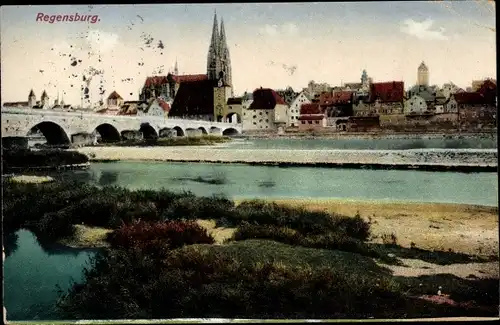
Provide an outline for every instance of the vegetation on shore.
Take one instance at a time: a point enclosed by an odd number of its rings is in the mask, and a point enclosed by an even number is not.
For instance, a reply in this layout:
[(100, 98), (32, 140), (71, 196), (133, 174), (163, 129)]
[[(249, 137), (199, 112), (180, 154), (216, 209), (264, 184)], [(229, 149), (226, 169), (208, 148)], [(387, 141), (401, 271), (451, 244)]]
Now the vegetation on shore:
[(2, 167), (4, 173), (14, 170), (25, 169), (32, 169), (41, 167), (48, 168), (56, 168), (61, 166), (70, 165), (84, 164), (89, 162), (89, 158), (85, 154), (75, 151), (55, 149), (34, 150), (26, 149), (17, 149), (13, 150), (2, 150)]
[(125, 140), (118, 142), (106, 143), (102, 143), (97, 146), (199, 146), (212, 145), (229, 142), (231, 141), (231, 138), (227, 136), (207, 135), (201, 135), (203, 136), (191, 137), (180, 137), (158, 138), (151, 139), (129, 140)]
[[(106, 236), (110, 247), (97, 256), (85, 271), (83, 284), (75, 283), (68, 292), (62, 292), (58, 305), (61, 315), (66, 319), (213, 317), (234, 318), (384, 318), (455, 316), (482, 316), (496, 314), (498, 303), (498, 280), (466, 280), (453, 277), (401, 278), (391, 276), (389, 270), (376, 264), (374, 258), (390, 263), (398, 263), (399, 248), (396, 242), (383, 245), (368, 244), (371, 223), (357, 216), (352, 217), (259, 201), (244, 201), (237, 205), (224, 197), (197, 197), (191, 193), (174, 193), (167, 190), (129, 190), (117, 187), (100, 188), (84, 184), (55, 182), (42, 184), (23, 184), (4, 180), (4, 237), (23, 227), (31, 230), (41, 242), (50, 242), (74, 236), (75, 224), (112, 229)], [(215, 220), (218, 226), (238, 228), (231, 239), (222, 245), (214, 245), (214, 238), (195, 220)], [(455, 303), (442, 305), (420, 299), (420, 295), (435, 295), (440, 285)], [(461, 258), (455, 253), (439, 252), (442, 263)], [(417, 254), (427, 254), (422, 249)]]

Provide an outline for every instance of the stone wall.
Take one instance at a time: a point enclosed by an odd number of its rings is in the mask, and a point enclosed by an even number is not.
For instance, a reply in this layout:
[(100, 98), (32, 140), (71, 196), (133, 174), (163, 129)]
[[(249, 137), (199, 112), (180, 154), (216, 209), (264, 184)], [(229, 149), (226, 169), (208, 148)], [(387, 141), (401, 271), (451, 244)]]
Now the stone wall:
[(143, 133), (139, 131), (131, 130), (126, 130), (122, 132), (121, 135), (124, 140), (142, 140), (143, 138)]
[(198, 129), (186, 129), (185, 134), (189, 137), (199, 137), (203, 135), (203, 134), (202, 130)]

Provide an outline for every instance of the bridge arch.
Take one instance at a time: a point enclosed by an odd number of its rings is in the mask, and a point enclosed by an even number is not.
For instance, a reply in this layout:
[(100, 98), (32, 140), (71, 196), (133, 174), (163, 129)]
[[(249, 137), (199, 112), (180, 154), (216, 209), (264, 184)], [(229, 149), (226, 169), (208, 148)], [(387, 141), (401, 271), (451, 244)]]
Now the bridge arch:
[(143, 138), (146, 139), (155, 139), (159, 137), (158, 133), (154, 127), (149, 123), (141, 123), (139, 131), (143, 134)]
[(203, 127), (200, 127), (197, 129), (201, 130), (202, 134), (204, 135), (208, 134), (207, 130)]
[(181, 127), (177, 126), (173, 127), (172, 129), (177, 131), (177, 136), (185, 136), (185, 132)]
[(234, 128), (228, 128), (223, 130), (222, 135), (227, 136), (232, 136), (237, 135), (239, 134), (238, 130), (237, 130)]
[(99, 125), (95, 128), (94, 132), (97, 132), (100, 136), (102, 142), (117, 142), (121, 140), (121, 136), (119, 130), (118, 132), (117, 128), (112, 125), (108, 123), (104, 123)]
[(67, 132), (58, 124), (54, 122), (50, 121), (44, 121), (38, 123), (29, 129), (26, 135), (29, 136), (39, 131), (46, 138), (47, 144), (52, 145), (70, 144), (71, 142)]
[(240, 114), (236, 113), (237, 112), (233, 112), (226, 115), (225, 119), (227, 123), (238, 123), (238, 124), (242, 123), (241, 117)]

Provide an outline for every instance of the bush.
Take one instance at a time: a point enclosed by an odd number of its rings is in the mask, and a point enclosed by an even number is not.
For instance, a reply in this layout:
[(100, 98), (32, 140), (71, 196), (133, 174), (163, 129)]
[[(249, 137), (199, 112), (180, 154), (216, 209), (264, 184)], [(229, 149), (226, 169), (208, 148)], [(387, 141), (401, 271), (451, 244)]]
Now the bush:
[(112, 247), (124, 249), (138, 249), (149, 253), (156, 252), (164, 253), (167, 247), (171, 249), (198, 243), (203, 244), (214, 244), (214, 239), (205, 229), (194, 222), (177, 221), (171, 222), (153, 222), (137, 221), (131, 224), (124, 224), (119, 228), (108, 235), (108, 240)]
[(36, 225), (35, 229), (32, 229), (35, 234), (43, 239), (50, 238), (60, 238), (69, 237), (74, 235), (75, 231), (72, 220), (67, 218), (65, 214), (54, 213), (53, 212), (44, 214), (40, 221)]
[(58, 305), (65, 318), (105, 318), (109, 319), (140, 318), (179, 318), (183, 317), (204, 318), (365, 318), (392, 318), (471, 315), (479, 312), (460, 308), (441, 306), (407, 297), (402, 292), (402, 287), (392, 279), (379, 273), (345, 272), (343, 268), (329, 267), (295, 266), (277, 262), (267, 261), (249, 264), (243, 263), (232, 254), (225, 253), (223, 246), (215, 247), (212, 253), (195, 246), (188, 246), (170, 252), (160, 260), (155, 260), (143, 255), (138, 251), (110, 251), (94, 260), (91, 269), (86, 271), (84, 285), (76, 285), (66, 294), (62, 295)]
[(231, 240), (264, 239), (268, 239), (292, 245), (299, 245), (305, 247), (338, 250), (356, 253), (367, 256), (383, 258), (385, 256), (370, 248), (370, 246), (358, 239), (350, 237), (341, 232), (331, 232), (323, 234), (308, 234), (306, 235), (288, 227), (281, 227), (270, 225), (253, 225), (248, 223), (244, 223), (238, 227)]
[(237, 208), (233, 218), (238, 220), (234, 220), (233, 224), (240, 224), (236, 221), (246, 221), (254, 224), (263, 225), (272, 225), (280, 227), (286, 227), (294, 229), (304, 234), (324, 234), (330, 232), (340, 232), (350, 237), (365, 240), (369, 237), (370, 233), (369, 231), (370, 225), (358, 216), (354, 218), (333, 214), (321, 211), (310, 211), (303, 208), (295, 208), (277, 204), (256, 200), (251, 201), (243, 201)]

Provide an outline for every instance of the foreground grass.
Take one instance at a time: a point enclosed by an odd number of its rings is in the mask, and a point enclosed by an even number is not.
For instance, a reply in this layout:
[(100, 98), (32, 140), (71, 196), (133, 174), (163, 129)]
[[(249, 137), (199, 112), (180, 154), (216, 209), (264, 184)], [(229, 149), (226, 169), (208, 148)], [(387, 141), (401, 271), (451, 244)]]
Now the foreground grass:
[[(393, 249), (402, 249), (395, 245), (382, 246), (370, 243), (371, 223), (358, 216), (349, 217), (338, 214), (253, 200), (236, 203), (222, 197), (197, 197), (190, 193), (174, 193), (167, 190), (129, 190), (117, 187), (97, 187), (75, 183), (21, 184), (4, 180), (4, 234), (13, 234), (17, 229), (26, 228), (34, 232), (41, 243), (78, 239), (107, 241), (109, 247), (96, 257), (85, 271), (83, 284), (73, 284), (69, 292), (61, 292), (58, 307), (61, 317), (68, 319), (78, 318), (97, 319), (203, 317), (246, 318), (390, 318), (452, 316), (485, 316), (497, 313), (498, 299), (498, 282), (487, 280), (467, 280), (454, 277), (425, 277), (418, 280), (392, 276), (390, 270), (376, 262), (399, 263)], [(213, 220), (211, 227), (235, 228), (232, 236), (222, 245), (217, 245), (214, 236), (200, 225), (200, 220)], [(420, 295), (435, 295), (439, 287), (456, 303), (441, 305), (421, 299)], [(426, 252), (419, 249), (420, 256), (438, 256), (443, 263), (462, 258), (447, 252)], [(96, 231), (89, 238), (78, 232), (89, 227)], [(15, 247), (15, 236), (7, 236), (5, 243)]]
[(99, 146), (199, 146), (212, 145), (229, 142), (231, 141), (231, 138), (226, 136), (206, 135), (196, 137), (183, 137), (161, 138), (153, 139), (131, 140), (126, 140), (118, 142), (108, 143), (99, 144)]

